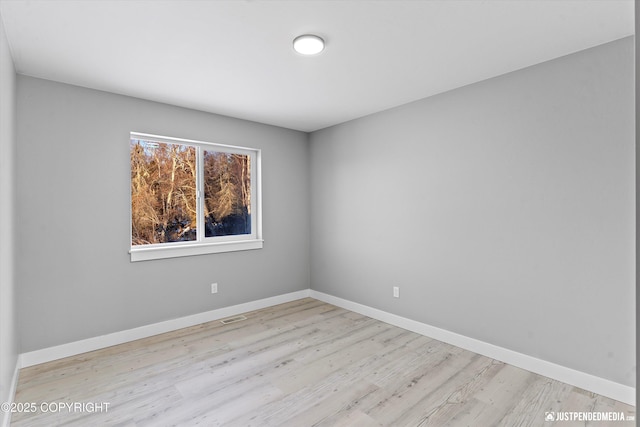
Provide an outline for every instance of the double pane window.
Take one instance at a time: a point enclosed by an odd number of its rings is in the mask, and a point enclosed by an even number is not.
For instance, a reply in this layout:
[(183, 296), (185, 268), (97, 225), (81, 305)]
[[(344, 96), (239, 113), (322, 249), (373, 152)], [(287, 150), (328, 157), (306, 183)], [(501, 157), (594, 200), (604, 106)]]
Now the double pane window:
[[(131, 248), (132, 260), (150, 259), (234, 250), (255, 249), (263, 245), (260, 234), (259, 171), (260, 151), (255, 149), (156, 136), (146, 134), (132, 133), (130, 140), (131, 182)], [(194, 245), (208, 250), (194, 251)], [(190, 249), (185, 251), (178, 250), (184, 246)]]

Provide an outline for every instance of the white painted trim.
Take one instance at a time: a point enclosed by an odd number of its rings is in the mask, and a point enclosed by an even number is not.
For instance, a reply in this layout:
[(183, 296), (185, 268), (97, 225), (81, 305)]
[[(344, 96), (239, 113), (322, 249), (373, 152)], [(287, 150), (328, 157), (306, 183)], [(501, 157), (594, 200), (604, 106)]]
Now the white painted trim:
[[(14, 402), (18, 379), (19, 374), (19, 370), (21, 366), (21, 359), (18, 355), (14, 372), (10, 386), (7, 401), (10, 405)], [(3, 412), (5, 411), (0, 411), (3, 414), (0, 426), (5, 427), (9, 427), (11, 422), (11, 411)]]
[(116, 345), (196, 325), (203, 323), (236, 315), (304, 298), (309, 296), (309, 289), (289, 293), (205, 312), (152, 324), (100, 336), (24, 353), (20, 355), (20, 367), (27, 367)]
[[(120, 344), (163, 333), (288, 302), (307, 297), (311, 297), (355, 312), (456, 346), (562, 382), (635, 406), (635, 388), (559, 365), (465, 336), (364, 305), (316, 291), (308, 289), (222, 308), (127, 330), (21, 354), (18, 359), (11, 387), (10, 399), (14, 398), (18, 375), (18, 369)], [(8, 427), (10, 419), (6, 414), (1, 427)]]
[(178, 257), (199, 255), (228, 252), (261, 249), (263, 248), (263, 239), (256, 239), (254, 240), (240, 240), (217, 242), (202, 242), (167, 244), (149, 247), (143, 246), (132, 247), (129, 252), (131, 262), (145, 261)]
[(503, 362), (524, 369), (613, 399), (630, 405), (635, 406), (635, 388), (543, 360), (446, 330), (406, 318), (364, 305), (316, 291), (310, 290), (310, 297), (408, 330)]

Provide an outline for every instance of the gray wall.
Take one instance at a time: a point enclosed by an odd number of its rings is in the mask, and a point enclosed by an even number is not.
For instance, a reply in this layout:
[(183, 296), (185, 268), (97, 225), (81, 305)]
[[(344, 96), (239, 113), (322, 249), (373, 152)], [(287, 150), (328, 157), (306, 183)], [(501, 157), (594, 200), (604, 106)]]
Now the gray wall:
[[(635, 384), (634, 214), (634, 133), (633, 38), (631, 37), (316, 132), (311, 135), (311, 288), (627, 385)], [(391, 298), (393, 285), (400, 286), (400, 299)]]
[[(17, 194), (16, 244), (20, 351), (25, 352), (258, 299), (309, 288), (308, 136), (304, 133), (18, 75), (16, 188)], [(263, 225), (264, 249), (133, 263), (129, 261), (129, 131), (248, 146), (262, 149), (263, 171)], [(210, 294), (211, 282), (219, 282), (219, 294)]]
[[(16, 365), (18, 350), (16, 324), (14, 266), (13, 252), (14, 248), (13, 230), (14, 220), (14, 157), (16, 140), (15, 135), (16, 91), (16, 76), (10, 54), (2, 19), (0, 15), (0, 402), (10, 401), (9, 391), (11, 382)], [(0, 424), (5, 414), (0, 412)]]

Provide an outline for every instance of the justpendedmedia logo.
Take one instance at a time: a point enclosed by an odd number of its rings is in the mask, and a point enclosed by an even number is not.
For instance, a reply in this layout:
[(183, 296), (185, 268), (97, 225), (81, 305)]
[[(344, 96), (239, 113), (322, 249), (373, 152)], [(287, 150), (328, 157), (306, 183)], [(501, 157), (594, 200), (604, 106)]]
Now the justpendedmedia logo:
[(576, 421), (631, 421), (635, 420), (635, 415), (625, 415), (624, 412), (616, 412), (610, 411), (608, 412), (545, 412), (544, 418), (545, 422)]

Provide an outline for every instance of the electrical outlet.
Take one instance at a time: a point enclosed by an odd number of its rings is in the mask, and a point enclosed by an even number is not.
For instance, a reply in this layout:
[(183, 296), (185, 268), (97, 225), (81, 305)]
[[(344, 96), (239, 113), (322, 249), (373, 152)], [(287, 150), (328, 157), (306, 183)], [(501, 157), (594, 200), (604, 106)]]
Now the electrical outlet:
[(395, 286), (393, 288), (393, 297), (398, 298), (399, 298), (399, 287)]
[(216, 283), (212, 283), (211, 286), (211, 293), (214, 294), (218, 292), (218, 284)]

